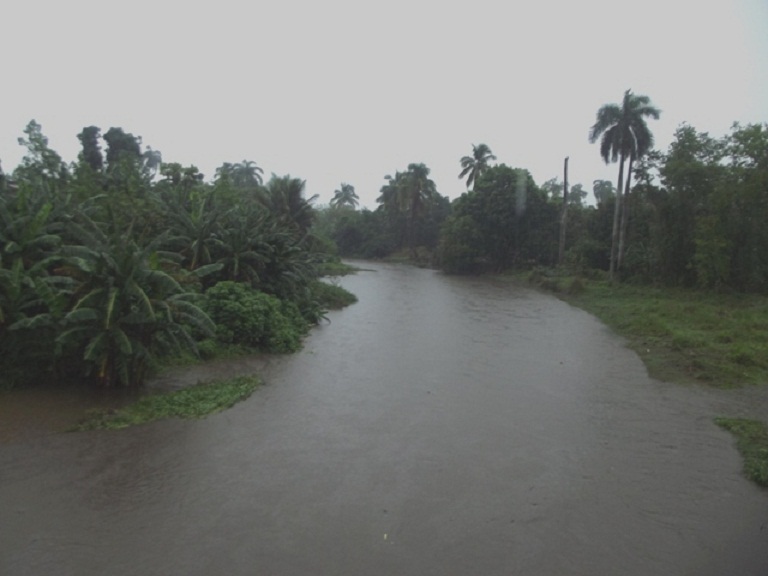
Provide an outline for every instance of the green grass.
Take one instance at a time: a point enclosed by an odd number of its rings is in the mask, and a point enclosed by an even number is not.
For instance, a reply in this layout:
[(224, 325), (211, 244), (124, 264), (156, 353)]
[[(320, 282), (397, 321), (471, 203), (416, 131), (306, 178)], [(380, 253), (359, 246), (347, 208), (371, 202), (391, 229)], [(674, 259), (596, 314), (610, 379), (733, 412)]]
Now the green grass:
[(354, 266), (346, 264), (342, 262), (330, 261), (332, 262), (325, 262), (318, 265), (318, 273), (322, 276), (330, 276), (332, 277), (343, 276), (356, 273), (360, 269)]
[(747, 477), (759, 485), (768, 488), (768, 427), (760, 421), (736, 418), (727, 418), (721, 417), (714, 420), (717, 424), (735, 435), (737, 439), (737, 448), (744, 458), (744, 472)]
[(318, 300), (321, 306), (334, 310), (341, 309), (357, 302), (357, 297), (353, 294), (342, 287), (332, 282), (314, 281), (311, 285), (311, 289), (314, 297)]
[(228, 408), (250, 396), (259, 383), (258, 378), (251, 376), (243, 376), (230, 379), (200, 384), (172, 392), (145, 396), (136, 402), (121, 409), (91, 413), (83, 422), (73, 430), (119, 429), (148, 422), (175, 417), (188, 419), (201, 418)]
[(537, 284), (555, 292), (563, 299), (592, 313), (626, 339), (630, 347), (642, 357), (653, 377), (664, 380), (684, 383), (699, 382), (722, 388), (768, 383), (768, 299), (757, 295), (724, 295), (683, 290), (610, 283), (603, 281), (550, 277), (535, 279)]

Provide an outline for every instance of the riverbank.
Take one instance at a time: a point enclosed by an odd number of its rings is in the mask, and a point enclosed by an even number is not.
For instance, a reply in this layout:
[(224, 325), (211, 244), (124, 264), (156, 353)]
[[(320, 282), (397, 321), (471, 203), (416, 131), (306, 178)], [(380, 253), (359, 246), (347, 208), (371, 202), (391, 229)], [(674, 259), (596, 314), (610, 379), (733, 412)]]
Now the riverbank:
[(721, 388), (768, 384), (768, 310), (768, 298), (757, 295), (728, 295), (664, 288), (623, 284), (569, 277), (545, 276), (534, 274), (529, 277), (532, 284), (553, 291), (562, 299), (593, 314), (628, 341), (628, 346), (642, 358), (653, 378), (680, 383), (701, 383)]
[(264, 382), (250, 398), (217, 415), (198, 420), (168, 419), (122, 430), (59, 434), (0, 445), (0, 506), (12, 520), (0, 534), (0, 571), (4, 576), (209, 574), (248, 575), (253, 573), (366, 575), (479, 574), (486, 576), (586, 573), (631, 576), (674, 574), (764, 576), (768, 563), (766, 493), (741, 476), (741, 460), (729, 434), (712, 423), (718, 415), (748, 416), (760, 387), (726, 390), (703, 386), (679, 386), (649, 378), (640, 358), (594, 316), (541, 292), (490, 277), (457, 277), (409, 266), (366, 262), (369, 271), (346, 277), (340, 283), (360, 300), (312, 330), (298, 353), (204, 363), (168, 371), (153, 386), (172, 391), (202, 381), (258, 374)]
[[(138, 388), (127, 387), (97, 388), (80, 382), (42, 383), (4, 390), (0, 388), (0, 443), (48, 435), (66, 431), (122, 428), (165, 418), (202, 418), (209, 414), (228, 408), (249, 396), (257, 385), (258, 375), (235, 375), (214, 371), (205, 378), (186, 378), (182, 386), (177, 382), (169, 386), (164, 374), (175, 371), (202, 372), (202, 366), (220, 366), (222, 362), (254, 359), (258, 365), (267, 354), (263, 350), (238, 344), (230, 344), (210, 339), (198, 343), (199, 356), (188, 354), (162, 358), (152, 363), (152, 375), (146, 384)], [(338, 310), (357, 302), (356, 296), (341, 287), (337, 278), (358, 271), (355, 267), (340, 263), (327, 263), (321, 270), (324, 280), (313, 283), (314, 296), (324, 310)]]
[[(622, 284), (535, 271), (526, 276), (526, 280), (535, 286), (555, 293), (562, 299), (593, 314), (626, 340), (628, 346), (641, 357), (651, 376), (657, 379), (682, 384), (701, 384), (723, 389), (768, 385), (768, 300), (765, 296), (736, 294), (727, 295), (686, 290)], [(768, 487), (768, 406), (756, 406), (756, 418), (735, 418), (728, 414), (717, 418), (716, 423), (736, 436), (738, 448), (745, 460), (744, 474), (758, 484)]]

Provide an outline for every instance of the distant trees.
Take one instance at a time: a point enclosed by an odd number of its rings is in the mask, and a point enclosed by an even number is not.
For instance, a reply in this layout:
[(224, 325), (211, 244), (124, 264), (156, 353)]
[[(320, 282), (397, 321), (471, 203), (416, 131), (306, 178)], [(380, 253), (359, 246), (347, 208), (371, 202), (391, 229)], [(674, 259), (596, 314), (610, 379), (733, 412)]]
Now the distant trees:
[[(734, 125), (730, 133), (720, 138), (715, 138), (684, 123), (675, 132), (674, 139), (666, 152), (654, 151), (635, 159), (633, 170), (633, 192), (623, 202), (632, 201), (633, 218), (626, 226), (623, 262), (614, 273), (624, 279), (714, 290), (767, 291), (768, 284), (768, 228), (763, 223), (768, 220), (768, 124)], [(583, 228), (571, 252), (571, 261), (587, 267), (609, 267), (608, 252), (615, 231), (617, 192), (608, 181), (595, 181), (593, 187), (598, 206), (586, 210)]]
[(93, 171), (98, 172), (103, 171), (104, 161), (99, 141), (101, 136), (100, 128), (94, 126), (84, 127), (78, 137), (82, 146), (82, 150), (79, 156), (80, 161), (89, 166)]
[(138, 161), (141, 157), (141, 144), (140, 139), (129, 133), (124, 132), (122, 128), (111, 127), (103, 136), (107, 144), (106, 160), (108, 169), (114, 169), (121, 159), (127, 158)]
[[(734, 126), (729, 135), (716, 139), (685, 124), (678, 129), (668, 152), (652, 151), (653, 136), (646, 122), (660, 115), (648, 98), (627, 91), (621, 104), (602, 106), (589, 133), (605, 160), (619, 162), (619, 181), (593, 180), (591, 188), (596, 204), (587, 201), (587, 189), (580, 184), (570, 185), (568, 199), (568, 240), (564, 252), (564, 263), (573, 270), (604, 269), (615, 278), (639, 282), (651, 282), (719, 290), (768, 291), (768, 201), (768, 124)], [(500, 164), (481, 171), (468, 191), (449, 204), (442, 196), (422, 193), (432, 188), (413, 185), (427, 172), (412, 165), (385, 178), (375, 211), (325, 211), (320, 222), (343, 256), (382, 257), (406, 248), (434, 249), (435, 260), (444, 272), (469, 273), (553, 264), (558, 253), (557, 234), (558, 215), (562, 206), (563, 185), (557, 178), (537, 186), (527, 171)], [(432, 235), (437, 223), (440, 234)]]
[(48, 146), (48, 139), (43, 135), (41, 125), (32, 119), (24, 129), (25, 138), (19, 138), (18, 143), (25, 147), (27, 151), (20, 164), (13, 172), (13, 180), (19, 183), (20, 187), (36, 189), (54, 194), (64, 189), (68, 184), (70, 177), (69, 169), (58, 154)]
[[(305, 193), (305, 180), (284, 175), (262, 182), (262, 170), (252, 161), (222, 164), (209, 184), (196, 167), (165, 161), (155, 149), (142, 150), (141, 139), (114, 127), (101, 137), (99, 127), (87, 126), (77, 135), (82, 147), (76, 163), (68, 165), (50, 148), (39, 124), (31, 120), (19, 141), (27, 150), (21, 162), (10, 174), (0, 173), (0, 386), (22, 380), (73, 377), (113, 384), (137, 385), (154, 358), (183, 349), (193, 350), (213, 334), (209, 305), (231, 324), (214, 331), (233, 339), (243, 326), (272, 326), (276, 330), (298, 330), (321, 317), (323, 309), (312, 288), (317, 273), (314, 265), (336, 249), (344, 256), (383, 257), (405, 249), (420, 263), (437, 263), (446, 272), (465, 273), (554, 264), (557, 253), (557, 225), (563, 187), (556, 179), (538, 186), (526, 170), (501, 165), (487, 166), (491, 151), (477, 146), (471, 160), (472, 188), (452, 202), (439, 194), (426, 164), (413, 163), (384, 180), (376, 210), (349, 210), (357, 205), (353, 186), (342, 184), (328, 210), (318, 211)], [(768, 291), (768, 124), (734, 125), (730, 133), (718, 139), (684, 124), (679, 127), (667, 152), (650, 150), (653, 139), (644, 121), (659, 115), (647, 98), (627, 92), (622, 104), (601, 107), (590, 133), (606, 161), (620, 161), (618, 187), (599, 179), (592, 183), (597, 206), (584, 205), (585, 190), (578, 184), (569, 188), (569, 238), (564, 262), (575, 269), (600, 268), (624, 279), (718, 290)], [(262, 340), (282, 349), (294, 347), (296, 333), (266, 335)], [(229, 295), (243, 293), (248, 305), (229, 306)], [(225, 281), (243, 286), (224, 285), (206, 299), (207, 292)], [(243, 309), (257, 316), (240, 322)], [(626, 216), (632, 197), (633, 220)]]
[(355, 209), (359, 204), (359, 198), (355, 191), (354, 186), (346, 183), (342, 183), (339, 189), (335, 190), (333, 199), (329, 202), (332, 208), (345, 208)]
[(488, 270), (496, 271), (522, 264), (552, 264), (556, 248), (555, 225), (557, 221), (558, 207), (548, 202), (546, 195), (534, 182), (529, 173), (522, 169), (514, 169), (502, 164), (490, 168), (476, 181), (474, 190), (465, 193), (453, 202), (452, 212), (442, 228), (440, 238), (439, 259), (441, 267), (448, 272), (467, 273)]
[(496, 156), (492, 154), (490, 148), (485, 144), (473, 145), (473, 151), (472, 156), (465, 156), (461, 158), (460, 162), (462, 169), (458, 177), (461, 179), (467, 177), (466, 185), (468, 189), (473, 187), (478, 178), (489, 168), (489, 161), (496, 161)]
[(242, 188), (253, 188), (261, 185), (263, 181), (263, 170), (252, 161), (244, 160), (233, 166), (231, 171), (232, 183), (236, 186)]
[(381, 194), (377, 200), (393, 222), (403, 217), (404, 226), (400, 244), (408, 246), (409, 250), (413, 253), (417, 242), (416, 231), (419, 222), (440, 199), (434, 181), (429, 178), (430, 170), (424, 163), (411, 163), (405, 172), (396, 172), (394, 177), (386, 176), (387, 183), (381, 189)]
[(662, 186), (643, 185), (644, 201), (653, 208), (649, 241), (657, 267), (655, 274), (671, 282), (714, 289), (768, 290), (768, 227), (764, 226), (768, 218), (768, 124), (742, 126), (735, 124), (729, 134), (718, 140), (687, 125), (679, 127), (667, 153), (658, 159), (658, 169)]
[(263, 203), (273, 215), (279, 219), (285, 226), (295, 230), (302, 236), (310, 230), (314, 216), (314, 211), (312, 204), (317, 198), (317, 194), (307, 199), (304, 198), (305, 181), (297, 178), (293, 178), (288, 175), (280, 177), (273, 174), (271, 179), (266, 185), (261, 197)]
[(612, 183), (607, 180), (593, 180), (593, 194), (598, 205), (604, 204), (614, 197), (615, 199), (615, 189)]

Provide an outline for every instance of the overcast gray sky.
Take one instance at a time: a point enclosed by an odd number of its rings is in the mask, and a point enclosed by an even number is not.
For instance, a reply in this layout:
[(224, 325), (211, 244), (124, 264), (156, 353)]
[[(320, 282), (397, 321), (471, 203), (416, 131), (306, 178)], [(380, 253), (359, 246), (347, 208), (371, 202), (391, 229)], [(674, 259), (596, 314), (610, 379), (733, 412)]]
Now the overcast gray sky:
[(24, 155), (17, 141), (30, 118), (39, 121), (52, 146), (68, 161), (75, 161), (80, 146), (75, 135), (85, 126), (118, 127), (142, 137), (144, 145), (162, 151), (164, 160), (197, 165), (209, 180), (220, 163), (253, 160), (268, 174), (287, 174), (307, 180), (307, 192), (326, 204), (343, 181), (354, 185), (364, 205), (373, 208), (385, 177), (415, 161), (429, 165), (440, 192), (454, 199), (466, 189), (458, 177), (460, 157), (470, 153), (472, 144), (487, 143), (502, 163), (529, 169), (538, 183), (561, 176), (563, 158), (570, 155), (570, 180), (590, 190), (594, 178), (616, 178), (616, 166), (605, 167), (586, 135), (601, 104), (620, 101), (626, 88), (649, 96), (662, 111), (662, 120), (650, 123), (659, 147), (666, 150), (676, 127), (683, 121), (719, 137), (735, 122), (768, 122), (768, 0), (650, 0), (629, 3), (615, 0), (545, 1), (480, 0), (462, 3), (432, 0), (335, 0), (175, 2), (160, 0), (5, 0), (0, 38), (3, 84), (0, 112), (0, 161), (9, 173)]

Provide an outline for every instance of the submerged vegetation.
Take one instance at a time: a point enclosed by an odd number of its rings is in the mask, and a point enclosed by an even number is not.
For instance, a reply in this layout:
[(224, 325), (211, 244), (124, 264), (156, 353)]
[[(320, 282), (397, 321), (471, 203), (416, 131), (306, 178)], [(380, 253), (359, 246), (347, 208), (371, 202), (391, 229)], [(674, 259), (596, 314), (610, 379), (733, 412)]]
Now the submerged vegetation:
[(241, 376), (226, 380), (200, 384), (171, 392), (147, 395), (126, 407), (115, 410), (98, 411), (91, 414), (74, 429), (80, 431), (102, 429), (120, 429), (157, 420), (175, 417), (187, 419), (199, 418), (224, 410), (249, 397), (259, 384), (259, 380), (252, 376)]

